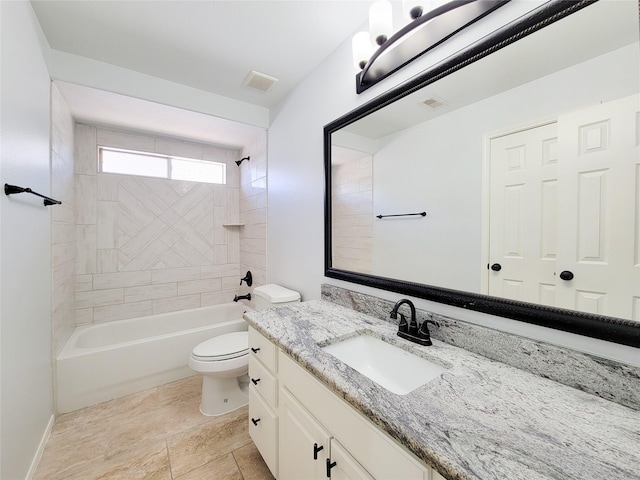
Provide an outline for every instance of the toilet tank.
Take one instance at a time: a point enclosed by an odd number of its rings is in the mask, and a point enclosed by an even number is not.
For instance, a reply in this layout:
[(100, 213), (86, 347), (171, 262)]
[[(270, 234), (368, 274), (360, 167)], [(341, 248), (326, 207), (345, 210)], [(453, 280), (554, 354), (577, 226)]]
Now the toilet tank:
[(254, 288), (253, 292), (255, 301), (255, 310), (262, 310), (276, 306), (280, 306), (292, 303), (299, 302), (301, 297), (299, 293), (276, 284), (269, 284)]

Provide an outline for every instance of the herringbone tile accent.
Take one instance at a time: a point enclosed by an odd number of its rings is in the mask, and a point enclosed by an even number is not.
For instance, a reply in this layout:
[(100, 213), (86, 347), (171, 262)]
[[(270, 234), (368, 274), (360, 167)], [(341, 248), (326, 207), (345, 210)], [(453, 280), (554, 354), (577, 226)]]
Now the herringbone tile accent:
[(214, 185), (144, 178), (123, 177), (120, 181), (118, 193), (117, 237), (119, 271), (134, 271), (150, 269), (200, 266), (216, 263), (215, 245), (227, 242), (225, 229), (218, 228), (227, 220), (227, 206), (214, 206)]

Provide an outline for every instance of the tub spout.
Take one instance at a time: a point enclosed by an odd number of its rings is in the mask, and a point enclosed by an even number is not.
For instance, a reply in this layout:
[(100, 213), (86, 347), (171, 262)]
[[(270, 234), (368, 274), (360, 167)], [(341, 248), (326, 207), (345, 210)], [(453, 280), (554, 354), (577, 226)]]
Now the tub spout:
[(238, 302), (240, 300), (245, 299), (249, 301), (251, 300), (251, 295), (249, 292), (248, 294), (239, 296), (237, 295), (235, 295), (233, 300), (234, 302)]

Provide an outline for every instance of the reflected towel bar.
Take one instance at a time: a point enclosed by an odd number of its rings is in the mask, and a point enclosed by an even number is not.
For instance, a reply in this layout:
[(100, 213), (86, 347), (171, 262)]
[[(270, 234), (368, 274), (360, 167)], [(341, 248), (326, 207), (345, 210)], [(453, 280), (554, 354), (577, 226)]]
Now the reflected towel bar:
[(402, 214), (382, 215), (377, 215), (376, 217), (380, 219), (388, 217), (392, 217), (411, 216), (420, 216), (424, 217), (427, 215), (426, 212), (422, 212), (418, 213), (412, 213)]
[(8, 184), (5, 183), (4, 188), (5, 195), (9, 195), (21, 193), (30, 193), (44, 199), (44, 205), (47, 206), (58, 204), (62, 204), (62, 202), (43, 195), (36, 192), (27, 187), (27, 188), (17, 186)]

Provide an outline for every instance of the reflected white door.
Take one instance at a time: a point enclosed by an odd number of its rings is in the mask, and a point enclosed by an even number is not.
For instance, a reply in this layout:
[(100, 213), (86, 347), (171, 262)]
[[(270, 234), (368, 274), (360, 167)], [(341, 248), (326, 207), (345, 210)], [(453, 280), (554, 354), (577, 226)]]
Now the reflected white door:
[(566, 271), (574, 275), (571, 280), (557, 280), (557, 306), (593, 313), (640, 320), (640, 147), (640, 129), (639, 124), (640, 96), (633, 96), (587, 108), (558, 117), (559, 153), (561, 160), (559, 167), (558, 253), (557, 274)]
[(491, 139), (490, 172), (490, 246), (489, 294), (498, 297), (550, 305), (554, 305), (557, 222), (557, 181), (558, 164), (556, 123), (545, 125)]
[(491, 140), (490, 263), (500, 265), (500, 271), (489, 270), (489, 295), (623, 318), (640, 319), (640, 97), (635, 95), (559, 116), (557, 123), (510, 134)]

